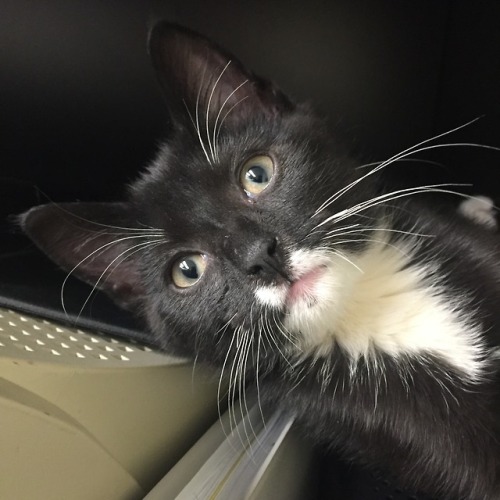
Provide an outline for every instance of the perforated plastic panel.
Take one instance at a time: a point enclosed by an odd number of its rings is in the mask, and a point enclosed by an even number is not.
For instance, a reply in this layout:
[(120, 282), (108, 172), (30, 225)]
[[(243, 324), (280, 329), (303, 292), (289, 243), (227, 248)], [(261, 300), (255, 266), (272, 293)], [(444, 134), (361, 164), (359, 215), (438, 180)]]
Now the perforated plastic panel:
[(70, 364), (107, 366), (126, 365), (136, 366), (169, 364), (184, 361), (179, 359), (155, 352), (149, 348), (130, 342), (126, 342), (95, 332), (89, 333), (81, 330), (52, 323), (44, 319), (38, 319), (26, 316), (14, 311), (0, 308), (0, 357), (30, 359), (42, 362)]

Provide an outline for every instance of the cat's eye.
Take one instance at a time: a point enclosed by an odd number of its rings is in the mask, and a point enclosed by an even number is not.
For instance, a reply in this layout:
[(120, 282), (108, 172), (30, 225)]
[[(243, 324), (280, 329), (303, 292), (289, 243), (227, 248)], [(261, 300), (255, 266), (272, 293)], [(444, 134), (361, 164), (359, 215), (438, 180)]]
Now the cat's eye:
[(175, 261), (171, 271), (171, 277), (173, 282), (177, 287), (182, 288), (190, 287), (197, 283), (204, 273), (206, 266), (206, 257), (201, 254), (190, 254), (182, 257)]
[(274, 174), (274, 165), (273, 160), (268, 156), (260, 155), (252, 158), (245, 162), (242, 168), (240, 176), (240, 181), (243, 188), (248, 194), (254, 196), (259, 194), (267, 188)]

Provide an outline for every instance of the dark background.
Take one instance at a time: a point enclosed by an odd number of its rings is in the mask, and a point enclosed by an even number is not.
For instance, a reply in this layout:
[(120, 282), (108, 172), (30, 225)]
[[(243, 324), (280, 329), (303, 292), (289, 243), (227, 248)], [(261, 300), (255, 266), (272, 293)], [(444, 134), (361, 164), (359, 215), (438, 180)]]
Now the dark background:
[[(270, 2), (193, 0), (172, 1), (0, 0), (0, 201), (3, 215), (18, 211), (37, 201), (120, 198), (124, 185), (153, 157), (165, 123), (165, 108), (146, 54), (147, 29), (159, 18), (169, 18), (209, 35), (240, 57), (250, 68), (276, 81), (287, 92), (299, 100), (308, 100), (344, 130), (354, 150), (368, 160), (381, 160), (417, 142), (484, 114), (484, 119), (448, 139), (500, 146), (500, 1), (393, 0), (281, 1)], [(475, 183), (475, 191), (499, 197), (500, 153), (461, 148), (440, 152), (433, 158), (445, 162), (447, 179)], [(400, 163), (397, 174), (412, 168)]]

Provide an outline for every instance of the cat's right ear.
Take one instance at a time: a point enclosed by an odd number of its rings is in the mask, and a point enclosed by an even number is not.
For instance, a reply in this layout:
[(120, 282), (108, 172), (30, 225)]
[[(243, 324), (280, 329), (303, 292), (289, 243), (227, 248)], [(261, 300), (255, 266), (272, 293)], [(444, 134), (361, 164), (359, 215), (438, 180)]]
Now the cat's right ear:
[(171, 115), (177, 121), (187, 122), (191, 126), (191, 122), (199, 124), (204, 119), (209, 120), (213, 127), (217, 121), (224, 121), (228, 124), (250, 119), (258, 114), (267, 118), (293, 110), (295, 106), (273, 83), (254, 74), (245, 68), (238, 59), (205, 37), (186, 28), (167, 22), (160, 22), (150, 31), (149, 50), (152, 62), (165, 95)]
[(64, 204), (51, 204), (34, 207), (19, 217), (19, 222), (23, 230), (45, 254), (63, 269), (91, 285), (103, 290), (121, 307), (131, 310), (137, 310), (140, 305), (143, 294), (137, 257), (138, 253), (145, 245), (144, 231), (137, 230), (131, 227), (131, 220), (128, 215), (129, 211), (127, 203), (66, 203)]

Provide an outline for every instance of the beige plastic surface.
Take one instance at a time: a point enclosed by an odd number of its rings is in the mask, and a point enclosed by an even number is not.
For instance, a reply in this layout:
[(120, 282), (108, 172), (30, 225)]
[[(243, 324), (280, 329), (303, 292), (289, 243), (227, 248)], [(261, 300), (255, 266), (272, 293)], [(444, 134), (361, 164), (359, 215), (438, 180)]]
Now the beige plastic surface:
[[(308, 500), (316, 496), (315, 476), (313, 470), (315, 464), (313, 448), (301, 438), (293, 428), (287, 434), (269, 463), (265, 472), (259, 480), (251, 494), (247, 498), (234, 500)], [(231, 427), (229, 414), (227, 411), (198, 441), (146, 496), (144, 500), (173, 500), (178, 498), (183, 489), (227, 437), (227, 433)], [(202, 500), (218, 500), (216, 495)], [(241, 414), (238, 418), (237, 412), (234, 416), (240, 420)]]
[(138, 499), (158, 481), (216, 418), (217, 382), (214, 376), (198, 367), (194, 373), (192, 365), (184, 361), (157, 353), (138, 345), (124, 342), (92, 332), (85, 332), (0, 308), (0, 494), (0, 498), (21, 500), (38, 498), (49, 499)]

